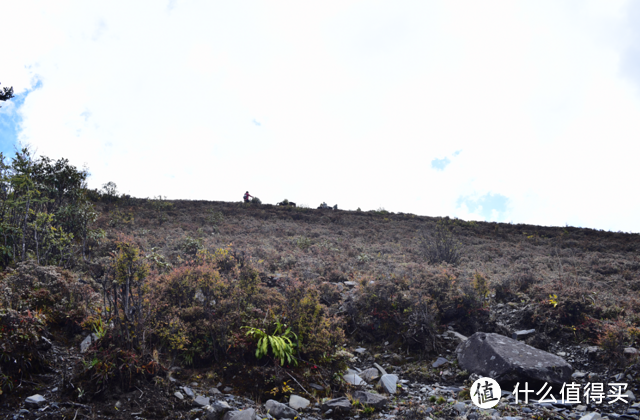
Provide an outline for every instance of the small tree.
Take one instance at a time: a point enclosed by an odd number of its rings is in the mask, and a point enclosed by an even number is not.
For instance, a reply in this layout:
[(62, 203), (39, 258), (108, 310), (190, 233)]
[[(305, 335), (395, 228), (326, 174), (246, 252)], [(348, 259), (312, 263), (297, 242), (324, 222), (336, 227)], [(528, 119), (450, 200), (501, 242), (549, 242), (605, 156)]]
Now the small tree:
[(108, 316), (114, 323), (122, 338), (131, 349), (139, 347), (142, 334), (144, 321), (143, 306), (143, 298), (145, 291), (145, 281), (149, 271), (147, 263), (139, 254), (139, 249), (133, 244), (125, 240), (117, 242), (117, 251), (114, 258), (112, 269), (112, 279), (106, 279), (103, 284), (104, 298)]
[(437, 222), (434, 233), (427, 232), (423, 232), (423, 237), (421, 243), (422, 253), (427, 259), (429, 263), (436, 264), (444, 262), (454, 265), (458, 263), (460, 259), (460, 243), (455, 238), (443, 220)]

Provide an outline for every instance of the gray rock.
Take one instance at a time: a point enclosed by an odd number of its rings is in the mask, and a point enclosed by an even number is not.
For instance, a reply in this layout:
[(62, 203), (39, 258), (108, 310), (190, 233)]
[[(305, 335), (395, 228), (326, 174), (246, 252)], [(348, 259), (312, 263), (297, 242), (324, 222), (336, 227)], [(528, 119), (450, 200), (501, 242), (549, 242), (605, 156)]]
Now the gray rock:
[(289, 399), (289, 405), (292, 409), (297, 410), (303, 409), (307, 408), (310, 404), (309, 400), (304, 398), (297, 395), (292, 394)]
[(265, 407), (269, 414), (273, 416), (274, 418), (279, 419), (284, 418), (291, 419), (295, 418), (298, 414), (298, 412), (292, 408), (284, 404), (278, 402), (274, 400), (269, 400), (265, 403)]
[(363, 354), (367, 351), (365, 348), (364, 348), (357, 348), (354, 350), (356, 353)]
[(432, 365), (433, 368), (437, 368), (450, 362), (445, 358), (441, 357), (438, 357), (438, 358)]
[(203, 407), (207, 414), (205, 418), (207, 420), (217, 420), (221, 418), (224, 414), (232, 410), (232, 407), (228, 406), (230, 405), (224, 401), (214, 401), (211, 405)]
[(582, 372), (578, 371), (576, 371), (570, 376), (575, 379), (580, 379), (585, 377), (586, 375), (587, 377), (587, 373)]
[(210, 404), (210, 399), (201, 395), (199, 395), (195, 398), (194, 403), (195, 405), (203, 407), (211, 405)]
[(374, 362), (373, 366), (378, 369), (381, 374), (382, 375), (386, 375), (387, 373), (384, 368), (382, 368), (379, 364), (375, 363)]
[(181, 400), (185, 399), (184, 398), (184, 396), (181, 392), (177, 391), (174, 394), (174, 396)]
[(397, 375), (390, 374), (386, 374), (381, 376), (379, 384), (384, 391), (390, 394), (394, 394), (396, 393), (398, 377)]
[(216, 388), (212, 388), (208, 390), (211, 395), (218, 395), (223, 393)]
[(359, 375), (355, 374), (346, 374), (348, 375), (343, 375), (343, 379), (349, 384), (358, 386), (359, 385), (365, 385), (366, 383)]
[(346, 281), (344, 282), (343, 282), (345, 286), (351, 287), (355, 287), (358, 283), (353, 281)]
[(93, 333), (87, 336), (80, 344), (80, 351), (81, 353), (85, 353), (91, 345), (92, 343), (93, 342), (97, 340), (97, 334)]
[(497, 381), (523, 381), (527, 380), (548, 382), (552, 384), (558, 384), (569, 382), (573, 369), (565, 360), (558, 356), (535, 348), (524, 343), (493, 333), (485, 333), (479, 332), (474, 334), (465, 342), (459, 345), (456, 351), (459, 364), (461, 368), (474, 373), (492, 378)]
[(30, 396), (25, 399), (25, 405), (30, 408), (38, 408), (45, 404), (46, 400), (42, 395), (38, 394), (33, 394), (35, 395)]
[(467, 409), (467, 405), (461, 402), (458, 402), (453, 405), (454, 410), (455, 409), (460, 414), (464, 413)]
[(368, 405), (373, 407), (379, 410), (384, 409), (388, 403), (388, 398), (382, 396), (378, 394), (375, 394), (363, 391), (356, 391), (353, 395), (354, 399), (358, 400), (360, 403)]
[(523, 330), (517, 331), (512, 334), (512, 339), (516, 340), (520, 339), (525, 338), (535, 333), (535, 329), (531, 329), (527, 330)]
[(195, 398), (195, 395), (191, 388), (184, 386), (186, 387), (182, 387), (183, 390), (187, 396), (193, 399)]
[(469, 338), (455, 331), (448, 331), (444, 333), (446, 335), (451, 338), (452, 338), (459, 343), (461, 343), (467, 340)]
[(323, 391), (325, 388), (320, 385), (313, 383), (309, 383), (309, 386), (314, 389), (318, 390)]
[(327, 401), (322, 404), (321, 409), (324, 412), (331, 410), (336, 412), (345, 413), (349, 412), (351, 409), (351, 402), (345, 397), (339, 397), (341, 398), (332, 399)]
[(379, 378), (380, 376), (378, 369), (374, 368), (370, 368), (361, 372), (360, 375), (361, 378), (368, 382), (371, 382)]
[(627, 390), (623, 395), (627, 395), (628, 398), (626, 399), (630, 402), (628, 403), (632, 403), (636, 401), (636, 398), (634, 394), (631, 390)]
[(598, 420), (602, 418), (600, 414), (596, 412), (591, 412), (593, 413), (589, 413), (581, 417), (580, 420)]
[(585, 412), (587, 410), (587, 406), (583, 405), (578, 405), (575, 407), (575, 411), (580, 412)]
[(233, 391), (233, 388), (229, 387), (226, 387), (222, 390), (226, 393), (231, 393), (229, 392)]
[(252, 407), (247, 409), (238, 411), (238, 410), (226, 412), (222, 418), (222, 420), (256, 420), (256, 412)]

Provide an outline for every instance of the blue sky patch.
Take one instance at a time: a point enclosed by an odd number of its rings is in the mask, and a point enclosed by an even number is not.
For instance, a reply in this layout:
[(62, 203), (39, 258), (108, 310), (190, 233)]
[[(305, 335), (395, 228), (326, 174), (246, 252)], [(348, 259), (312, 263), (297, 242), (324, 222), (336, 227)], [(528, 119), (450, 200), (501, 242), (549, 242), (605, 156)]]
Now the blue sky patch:
[[(485, 220), (489, 221), (494, 219), (499, 220), (503, 218), (507, 209), (508, 199), (507, 197), (499, 194), (493, 194), (489, 193), (476, 199), (469, 197), (459, 197), (456, 204), (458, 208), (464, 203), (470, 212), (481, 215)], [(497, 214), (497, 219), (493, 217), (496, 212)]]
[(14, 154), (16, 145), (18, 145), (18, 129), (22, 119), (18, 111), (23, 104), (28, 94), (42, 86), (42, 82), (38, 81), (33, 88), (15, 96), (11, 99), (5, 102), (0, 102), (0, 127), (0, 150), (5, 156), (11, 158)]
[(432, 160), (431, 164), (432, 168), (437, 169), (435, 170), (443, 171), (447, 165), (448, 165), (452, 162), (447, 158), (446, 157), (442, 159), (436, 159)]

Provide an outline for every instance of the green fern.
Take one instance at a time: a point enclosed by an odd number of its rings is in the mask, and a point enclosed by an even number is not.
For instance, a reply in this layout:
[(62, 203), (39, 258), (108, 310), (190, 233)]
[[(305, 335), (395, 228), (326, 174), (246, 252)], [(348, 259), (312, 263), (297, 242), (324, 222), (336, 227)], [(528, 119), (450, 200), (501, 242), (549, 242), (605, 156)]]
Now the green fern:
[(269, 346), (274, 357), (279, 360), (281, 365), (284, 365), (285, 360), (290, 364), (297, 365), (297, 361), (294, 356), (295, 349), (295, 345), (292, 341), (291, 336), (297, 340), (296, 334), (292, 332), (290, 327), (283, 332), (282, 330), (285, 325), (276, 320), (276, 328), (272, 336), (260, 329), (252, 327), (241, 327), (249, 330), (246, 335), (258, 340), (256, 352), (256, 357), (259, 359), (268, 354)]

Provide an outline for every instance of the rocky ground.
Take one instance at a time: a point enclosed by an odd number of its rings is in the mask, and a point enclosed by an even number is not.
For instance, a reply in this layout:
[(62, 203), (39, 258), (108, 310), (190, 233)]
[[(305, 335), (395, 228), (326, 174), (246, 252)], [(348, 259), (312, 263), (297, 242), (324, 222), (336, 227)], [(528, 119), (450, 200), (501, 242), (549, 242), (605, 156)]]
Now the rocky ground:
[[(328, 390), (329, 377), (323, 384), (291, 375), (286, 392), (277, 394), (279, 401), (257, 401), (256, 396), (247, 392), (246, 379), (241, 371), (232, 376), (225, 376), (224, 382), (211, 383), (211, 376), (202, 371), (172, 367), (152, 381), (138, 381), (133, 391), (122, 393), (117, 388), (85, 403), (70, 400), (68, 389), (75, 385), (68, 382), (80, 356), (79, 345), (65, 346), (54, 339), (47, 353), (56, 361), (54, 370), (23, 382), (5, 401), (1, 409), (3, 418), (12, 419), (164, 419), (198, 419), (253, 420), (257, 418), (328, 419), (334, 418), (427, 419), (451, 418), (470, 419), (486, 418), (523, 419), (573, 419), (595, 420), (599, 418), (639, 420), (640, 403), (636, 402), (640, 373), (636, 348), (627, 348), (627, 366), (613, 367), (606, 354), (596, 346), (548, 341), (543, 332), (519, 330), (520, 313), (527, 310), (524, 302), (511, 305), (496, 304), (491, 307), (493, 323), (486, 328), (533, 344), (541, 342), (549, 353), (562, 357), (572, 366), (571, 381), (583, 388), (589, 383), (603, 383), (606, 396), (601, 403), (594, 401), (567, 403), (562, 401), (559, 384), (554, 385), (551, 395), (556, 398), (555, 403), (550, 396), (531, 394), (526, 404), (523, 395), (513, 396), (513, 381), (503, 387), (500, 402), (492, 409), (480, 409), (471, 402), (470, 386), (481, 375), (461, 369), (456, 348), (468, 338), (455, 331), (454, 324), (437, 337), (444, 343), (440, 356), (419, 360), (387, 342), (374, 346), (351, 343), (340, 352), (348, 359), (349, 369), (343, 373), (340, 389)], [(610, 383), (624, 383), (623, 400), (610, 404)], [(521, 384), (531, 379), (523, 374)]]

